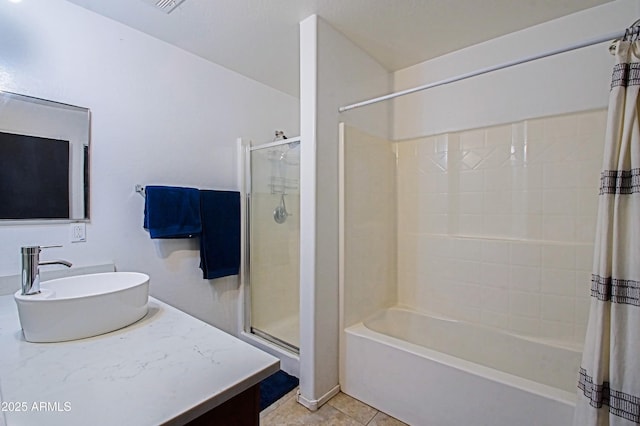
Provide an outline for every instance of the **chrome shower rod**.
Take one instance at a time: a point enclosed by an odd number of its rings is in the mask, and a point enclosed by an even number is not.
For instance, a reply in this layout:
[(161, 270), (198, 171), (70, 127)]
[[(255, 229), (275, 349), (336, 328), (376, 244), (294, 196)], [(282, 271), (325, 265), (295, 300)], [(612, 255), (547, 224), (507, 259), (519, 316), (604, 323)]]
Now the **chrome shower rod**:
[(353, 109), (369, 105), (402, 96), (455, 82), (499, 70), (525, 63), (544, 58), (613, 40), (623, 38), (628, 30), (624, 30), (604, 35), (571, 45), (546, 52), (530, 56), (520, 59), (492, 66), (427, 84), (404, 90), (348, 105), (339, 108), (340, 113)]

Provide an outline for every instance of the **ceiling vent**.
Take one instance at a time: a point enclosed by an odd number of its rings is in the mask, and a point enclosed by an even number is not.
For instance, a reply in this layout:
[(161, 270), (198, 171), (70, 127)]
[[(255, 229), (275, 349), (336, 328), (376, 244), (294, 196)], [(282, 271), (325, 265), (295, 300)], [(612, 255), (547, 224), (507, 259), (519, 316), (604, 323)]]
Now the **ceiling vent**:
[(143, 0), (143, 1), (168, 14), (171, 12), (182, 3), (185, 1), (183, 0)]

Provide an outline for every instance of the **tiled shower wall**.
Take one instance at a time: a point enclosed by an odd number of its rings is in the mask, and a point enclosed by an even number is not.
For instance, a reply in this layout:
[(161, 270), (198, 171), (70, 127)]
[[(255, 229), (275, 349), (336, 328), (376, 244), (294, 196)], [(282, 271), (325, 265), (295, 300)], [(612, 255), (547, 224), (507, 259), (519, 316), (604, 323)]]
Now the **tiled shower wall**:
[(343, 178), (344, 238), (344, 287), (343, 292), (344, 314), (344, 325), (348, 326), (360, 321), (377, 311), (397, 304), (396, 269), (396, 189), (395, 174), (396, 160), (392, 143), (388, 140), (367, 134), (353, 127), (344, 125), (343, 130), (343, 148), (344, 174)]
[(400, 304), (533, 336), (583, 342), (588, 312), (590, 280), (600, 170), (606, 121), (606, 110), (599, 110), (524, 121), (505, 125), (397, 142), (398, 256), (398, 298)]

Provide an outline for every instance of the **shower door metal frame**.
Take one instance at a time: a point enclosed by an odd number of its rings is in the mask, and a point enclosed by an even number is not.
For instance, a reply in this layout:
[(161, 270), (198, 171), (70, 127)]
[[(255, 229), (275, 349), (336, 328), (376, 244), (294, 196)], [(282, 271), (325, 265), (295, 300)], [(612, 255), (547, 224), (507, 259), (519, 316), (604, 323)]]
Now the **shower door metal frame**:
[(294, 137), (253, 146), (251, 144), (244, 146), (244, 159), (245, 207), (245, 216), (244, 259), (245, 259), (243, 271), (244, 279), (244, 319), (243, 328), (244, 332), (258, 337), (276, 345), (281, 348), (298, 355), (299, 353), (299, 348), (291, 344), (258, 329), (253, 329), (251, 314), (252, 307), (251, 290), (251, 257), (250, 253), (251, 249), (251, 202), (252, 188), (251, 153), (254, 151), (271, 148), (291, 143), (301, 142), (301, 137)]

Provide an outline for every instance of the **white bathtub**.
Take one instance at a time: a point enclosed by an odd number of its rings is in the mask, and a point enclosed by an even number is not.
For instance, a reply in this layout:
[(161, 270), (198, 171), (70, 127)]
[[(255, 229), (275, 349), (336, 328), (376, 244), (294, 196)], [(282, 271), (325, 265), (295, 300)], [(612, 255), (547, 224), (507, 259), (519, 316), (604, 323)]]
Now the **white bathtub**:
[(580, 347), (526, 338), (486, 327), (426, 315), (399, 308), (391, 308), (345, 330), (341, 382), (342, 391), (411, 425), (458, 426), (528, 426), (562, 426), (571, 424), (575, 402), (577, 377), (581, 354)]

